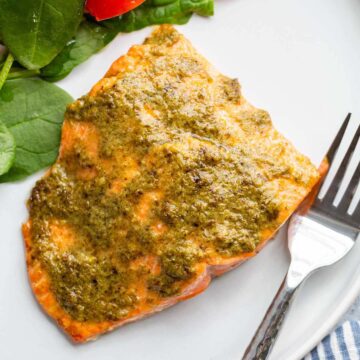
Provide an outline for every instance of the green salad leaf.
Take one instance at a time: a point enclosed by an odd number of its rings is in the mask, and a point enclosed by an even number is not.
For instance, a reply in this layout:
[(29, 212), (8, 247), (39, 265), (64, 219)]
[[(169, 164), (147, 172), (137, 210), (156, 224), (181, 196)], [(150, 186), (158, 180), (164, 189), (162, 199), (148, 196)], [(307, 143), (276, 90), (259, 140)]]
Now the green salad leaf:
[(66, 46), (52, 62), (41, 70), (41, 76), (48, 81), (57, 81), (67, 76), (76, 66), (85, 61), (92, 55), (98, 52), (116, 37), (117, 32), (106, 28), (90, 21), (85, 20), (81, 24), (76, 34), (75, 38), (68, 42)]
[(5, 125), (5, 124), (0, 121), (0, 175), (4, 174), (9, 170), (13, 163), (15, 156), (15, 142), (14, 138), (10, 132)]
[(41, 68), (49, 63), (63, 48), (66, 44), (74, 35), (79, 25), (82, 18), (84, 0), (0, 0), (0, 36), (5, 44), (18, 62), (25, 67), (32, 70)]
[(15, 156), (13, 164), (9, 171), (0, 177), (0, 182), (12, 181), (21, 179), (39, 170), (52, 164), (56, 159), (60, 142), (60, 136), (64, 113), (67, 104), (71, 102), (72, 98), (64, 91), (55, 85), (36, 78), (8, 80), (0, 92), (0, 112), (2, 120), (14, 138), (16, 145)]
[(131, 32), (145, 27), (151, 25), (168, 23), (175, 24), (183, 24), (187, 23), (193, 13), (203, 16), (211, 16), (214, 12), (214, 0), (147, 0), (141, 5), (128, 13), (116, 18), (101, 22), (106, 26), (119, 32)]
[(0, 91), (7, 78), (13, 64), (14, 60), (13, 56), (10, 54), (8, 54), (6, 59), (3, 65), (0, 66), (2, 66), (0, 72)]

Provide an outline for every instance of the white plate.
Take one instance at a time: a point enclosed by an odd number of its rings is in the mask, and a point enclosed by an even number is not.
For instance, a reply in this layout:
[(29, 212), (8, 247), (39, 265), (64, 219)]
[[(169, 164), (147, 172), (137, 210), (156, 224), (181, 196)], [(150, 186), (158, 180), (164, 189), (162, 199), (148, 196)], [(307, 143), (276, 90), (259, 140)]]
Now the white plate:
[[(180, 28), (200, 51), (224, 73), (239, 78), (245, 95), (252, 103), (269, 111), (277, 128), (293, 141), (298, 148), (319, 163), (347, 111), (359, 111), (360, 79), (360, 2), (356, 0), (271, 0), (216, 0), (216, 16), (211, 19), (194, 17), (189, 24)], [(157, 315), (119, 329), (89, 344), (74, 346), (41, 311), (33, 297), (27, 281), (20, 225), (26, 218), (25, 202), (38, 175), (20, 183), (0, 185), (0, 354), (1, 360), (33, 359), (72, 360), (115, 359), (138, 360), (166, 360), (170, 359), (223, 360), (239, 359), (284, 276), (289, 261), (284, 234), (278, 236), (256, 257), (230, 273), (214, 281), (206, 292)], [(359, 243), (346, 259), (331, 268), (319, 272), (307, 281), (296, 300), (273, 352), (272, 360), (288, 360), (301, 358), (330, 330), (359, 293), (360, 286)], [(94, 82), (102, 76), (111, 63), (134, 43), (140, 43), (151, 30), (146, 29), (139, 32), (120, 36), (105, 50), (78, 68), (60, 84), (75, 97), (85, 94)]]

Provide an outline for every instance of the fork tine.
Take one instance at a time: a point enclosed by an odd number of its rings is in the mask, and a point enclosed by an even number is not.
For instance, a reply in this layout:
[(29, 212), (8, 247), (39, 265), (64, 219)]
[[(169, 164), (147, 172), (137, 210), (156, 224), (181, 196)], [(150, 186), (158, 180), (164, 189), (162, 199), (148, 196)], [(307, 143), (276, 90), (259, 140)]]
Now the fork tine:
[(357, 188), (359, 184), (360, 176), (360, 161), (352, 177), (348, 186), (338, 207), (339, 211), (346, 212), (347, 212), (355, 193)]
[(323, 199), (323, 203), (326, 204), (331, 205), (338, 191), (341, 184), (341, 181), (345, 173), (349, 163), (358, 141), (360, 134), (360, 125), (359, 125), (356, 132), (346, 153), (333, 180), (326, 194)]
[(348, 124), (350, 120), (351, 116), (351, 112), (350, 114), (349, 112), (345, 119), (334, 140), (333, 141), (329, 150), (326, 156), (330, 164), (331, 164), (334, 158), (338, 148), (342, 140)]
[(360, 229), (360, 200), (356, 207), (352, 215), (351, 216), (353, 219), (355, 223), (355, 226)]

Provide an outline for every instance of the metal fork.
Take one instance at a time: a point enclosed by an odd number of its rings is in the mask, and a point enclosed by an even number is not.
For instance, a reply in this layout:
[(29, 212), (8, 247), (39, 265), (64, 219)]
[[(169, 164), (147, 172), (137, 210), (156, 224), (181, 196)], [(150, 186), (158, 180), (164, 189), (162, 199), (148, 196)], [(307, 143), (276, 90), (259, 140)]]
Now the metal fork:
[[(288, 272), (274, 299), (244, 354), (242, 360), (263, 360), (267, 358), (271, 351), (295, 293), (301, 283), (312, 273), (318, 269), (335, 263), (345, 256), (353, 246), (360, 231), (360, 201), (351, 215), (348, 210), (358, 186), (360, 177), (360, 161), (338, 206), (334, 206), (334, 200), (337, 194), (359, 139), (360, 129), (359, 125), (335, 176), (328, 190), (323, 198), (319, 198), (319, 185), (310, 195), (293, 215), (290, 221), (288, 231), (288, 244), (291, 256), (291, 261)], [(350, 121), (351, 113), (346, 118), (334, 140), (326, 156), (328, 163), (332, 164), (342, 140), (347, 127)]]

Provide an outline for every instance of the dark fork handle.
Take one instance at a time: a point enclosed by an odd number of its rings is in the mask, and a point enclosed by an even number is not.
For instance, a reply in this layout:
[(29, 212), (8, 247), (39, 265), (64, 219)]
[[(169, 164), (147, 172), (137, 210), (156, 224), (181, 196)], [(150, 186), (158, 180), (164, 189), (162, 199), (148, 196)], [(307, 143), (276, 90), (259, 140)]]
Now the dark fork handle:
[(242, 360), (265, 360), (270, 353), (277, 337), (282, 324), (284, 320), (292, 299), (297, 287), (290, 287), (287, 283), (287, 277), (285, 277), (272, 303), (268, 309), (262, 321), (244, 354)]

